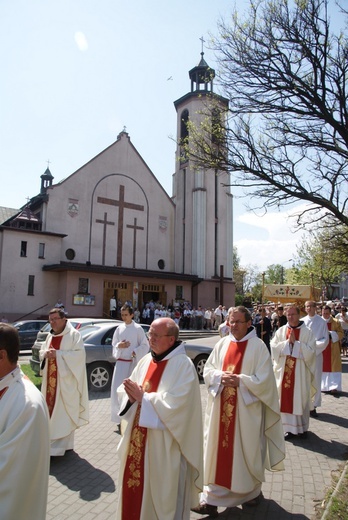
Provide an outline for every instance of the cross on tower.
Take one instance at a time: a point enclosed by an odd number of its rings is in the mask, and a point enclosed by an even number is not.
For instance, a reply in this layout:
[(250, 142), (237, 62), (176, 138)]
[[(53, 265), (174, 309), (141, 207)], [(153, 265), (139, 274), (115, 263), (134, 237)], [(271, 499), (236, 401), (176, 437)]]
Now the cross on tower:
[(203, 36), (200, 38), (199, 39), (201, 40), (202, 46), (202, 50), (201, 52), (203, 55), (204, 51), (204, 47), (203, 49), (205, 41), (203, 37)]
[(107, 214), (105, 211), (104, 215), (104, 219), (103, 220), (97, 219), (96, 220), (97, 223), (99, 223), (103, 224), (103, 237), (102, 256), (102, 265), (105, 265), (105, 260), (106, 240), (106, 233), (107, 225), (113, 225), (116, 223), (109, 221), (107, 221)]
[(120, 185), (119, 190), (119, 200), (116, 200), (103, 197), (97, 197), (97, 202), (108, 205), (115, 206), (119, 208), (118, 217), (118, 223), (117, 246), (117, 258), (116, 263), (117, 267), (122, 267), (122, 256), (123, 238), (124, 216), (124, 209), (131, 209), (139, 211), (144, 211), (144, 206), (128, 202), (125, 202), (124, 195), (125, 191), (125, 187), (122, 185)]

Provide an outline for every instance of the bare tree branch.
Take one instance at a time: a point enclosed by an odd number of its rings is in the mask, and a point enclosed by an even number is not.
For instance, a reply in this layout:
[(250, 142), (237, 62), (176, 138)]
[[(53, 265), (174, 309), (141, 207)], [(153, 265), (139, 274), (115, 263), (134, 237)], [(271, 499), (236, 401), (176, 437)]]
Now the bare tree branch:
[(297, 218), (299, 227), (317, 221), (319, 207), (322, 225), (332, 218), (334, 222), (348, 225), (347, 201), (348, 193), (348, 109), (347, 105), (348, 53), (348, 40), (344, 33), (333, 34), (327, 12), (328, 0), (298, 0), (293, 3), (287, 0), (251, 0), (249, 13), (246, 19), (240, 19), (236, 10), (229, 21), (221, 20), (218, 27), (219, 36), (212, 39), (212, 46), (216, 52), (218, 64), (218, 79), (222, 93), (230, 102), (227, 114), (222, 114), (218, 124), (212, 124), (212, 110), (217, 111), (216, 97), (212, 94), (202, 114), (202, 121), (198, 127), (188, 122), (189, 134), (186, 144), (188, 155), (199, 166), (230, 172), (232, 186), (242, 187), (253, 206), (267, 208), (291, 204), (297, 200), (308, 201), (312, 206)]

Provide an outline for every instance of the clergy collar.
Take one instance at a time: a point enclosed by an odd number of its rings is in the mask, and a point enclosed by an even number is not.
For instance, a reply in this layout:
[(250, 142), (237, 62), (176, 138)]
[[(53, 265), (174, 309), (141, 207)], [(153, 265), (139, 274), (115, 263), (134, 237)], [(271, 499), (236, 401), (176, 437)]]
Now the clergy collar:
[(287, 324), (289, 328), (295, 329), (301, 327), (304, 323), (301, 319), (298, 324), (299, 325), (293, 326), (292, 327), (289, 323)]
[(157, 363), (161, 361), (170, 353), (182, 343), (181, 341), (176, 341), (173, 346), (172, 346), (164, 352), (161, 354), (154, 354), (156, 353), (152, 350), (150, 350), (150, 352), (154, 362)]

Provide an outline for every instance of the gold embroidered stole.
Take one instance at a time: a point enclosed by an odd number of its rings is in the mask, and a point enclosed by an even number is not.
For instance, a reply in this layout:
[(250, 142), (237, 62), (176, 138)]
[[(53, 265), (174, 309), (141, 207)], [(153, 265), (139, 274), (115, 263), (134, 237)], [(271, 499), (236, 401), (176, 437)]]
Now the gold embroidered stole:
[[(237, 388), (227, 386), (222, 389), (220, 400), (220, 416), (219, 433), (217, 455), (215, 480), (215, 484), (231, 489), (233, 463), (234, 443), (237, 406)], [(231, 341), (224, 358), (222, 370), (232, 372), (235, 374), (240, 374), (244, 355), (248, 341), (235, 342)]]
[[(292, 414), (293, 412), (294, 393), (295, 383), (295, 371), (297, 358), (287, 354), (286, 358), (284, 372), (282, 380), (281, 389), (280, 412)], [(295, 338), (298, 342), (300, 335), (300, 328), (292, 329), (288, 327), (286, 334), (286, 339), (290, 338), (291, 331), (294, 330)]]
[[(127, 458), (123, 477), (122, 500), (122, 520), (139, 520), (141, 512), (144, 483), (144, 460), (147, 432), (147, 428), (139, 426), (139, 422), (141, 406), (139, 403), (136, 413), (133, 424)], [(151, 361), (142, 385), (143, 389), (147, 392), (156, 392), (158, 388), (164, 370), (168, 360), (157, 363)]]
[[(48, 359), (47, 372), (47, 381), (46, 398), (46, 402), (48, 407), (50, 418), (52, 415), (56, 399), (57, 383), (57, 364), (56, 359)], [(51, 342), (49, 348), (52, 349), (59, 350), (60, 346), (63, 336), (52, 336)]]

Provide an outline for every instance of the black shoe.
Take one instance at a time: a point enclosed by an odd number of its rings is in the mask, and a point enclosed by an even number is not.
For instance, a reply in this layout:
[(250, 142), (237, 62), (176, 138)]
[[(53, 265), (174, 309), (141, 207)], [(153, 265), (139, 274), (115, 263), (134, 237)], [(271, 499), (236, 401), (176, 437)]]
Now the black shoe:
[(214, 518), (218, 516), (218, 510), (217, 506), (212, 505), (205, 503), (201, 503), (200, 505), (195, 508), (192, 508), (191, 511), (202, 515), (206, 515), (210, 516)]
[(299, 434), (298, 433), (298, 437), (302, 439), (307, 439), (307, 434), (308, 432), (307, 431)]
[(310, 411), (310, 417), (317, 418), (319, 415), (316, 410), (316, 408), (314, 408), (314, 409)]
[(263, 495), (261, 491), (260, 494), (256, 497), (255, 498), (248, 501), (243, 504), (244, 505), (250, 507), (255, 507), (259, 505), (263, 498)]
[(295, 436), (295, 435), (290, 432), (286, 432), (284, 436), (284, 439), (287, 441), (292, 439), (297, 436)]

